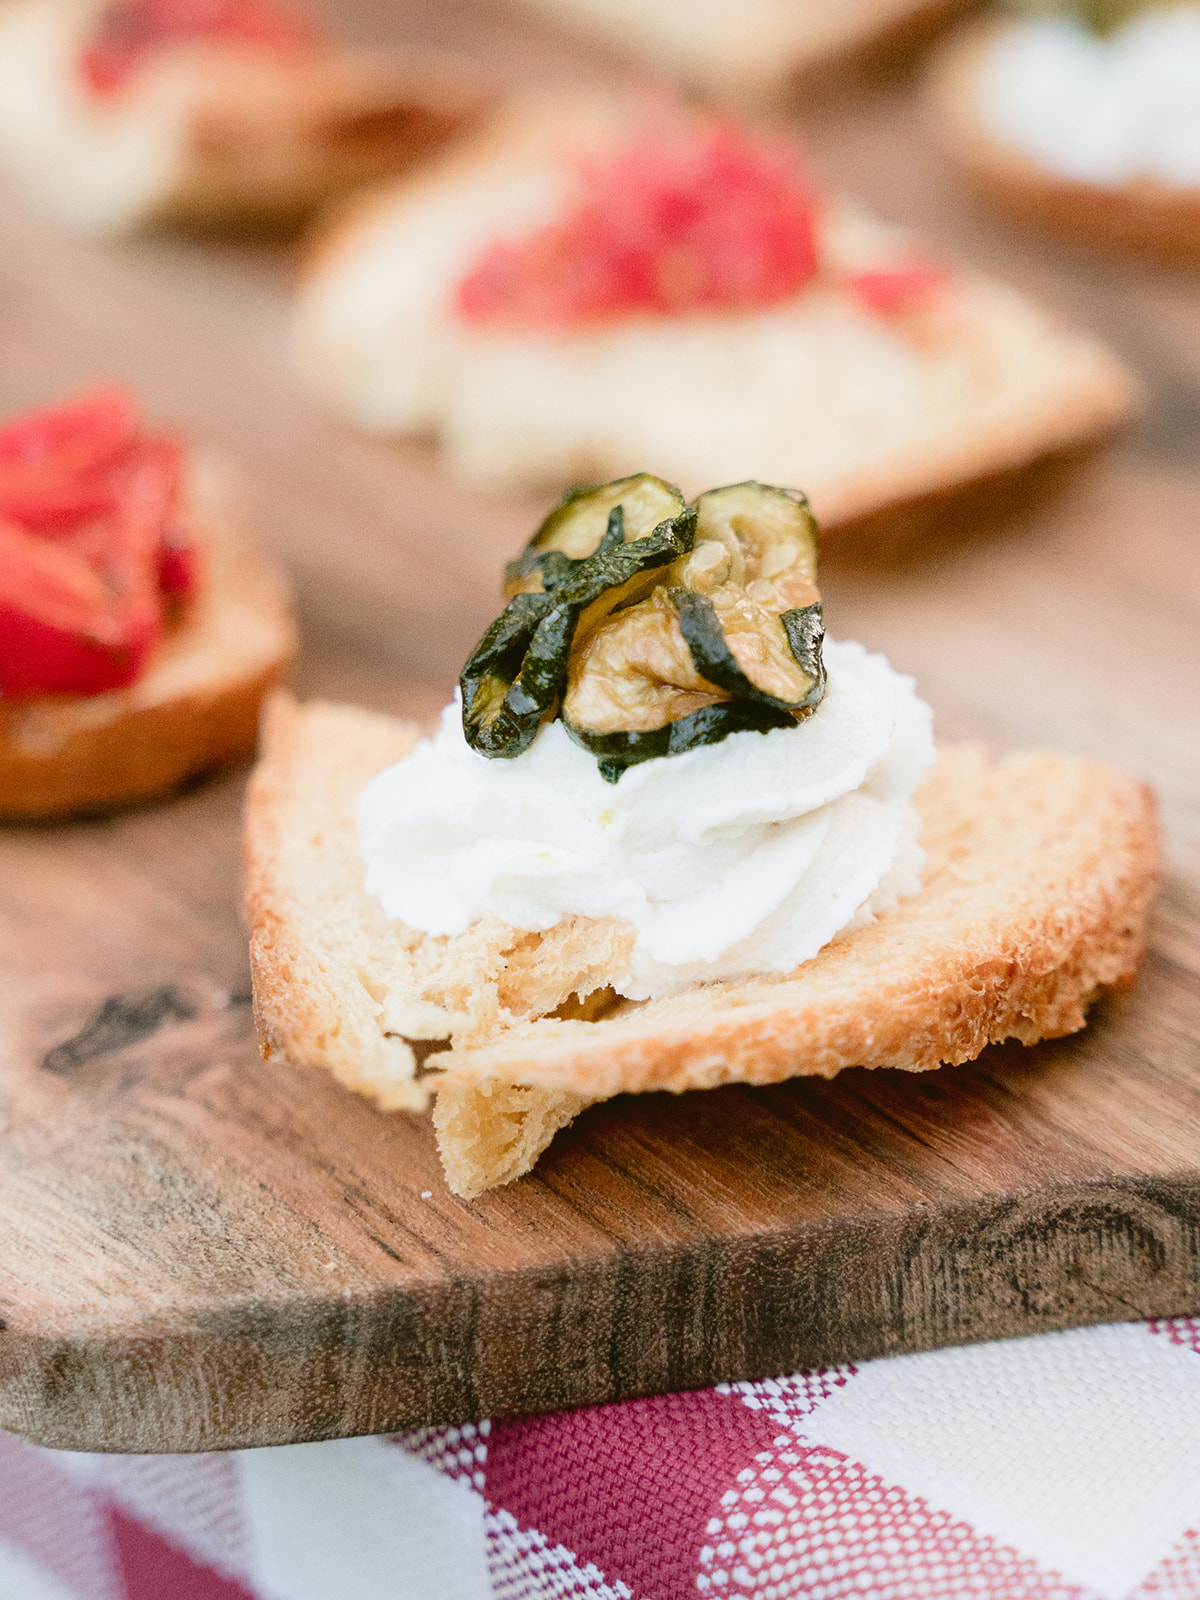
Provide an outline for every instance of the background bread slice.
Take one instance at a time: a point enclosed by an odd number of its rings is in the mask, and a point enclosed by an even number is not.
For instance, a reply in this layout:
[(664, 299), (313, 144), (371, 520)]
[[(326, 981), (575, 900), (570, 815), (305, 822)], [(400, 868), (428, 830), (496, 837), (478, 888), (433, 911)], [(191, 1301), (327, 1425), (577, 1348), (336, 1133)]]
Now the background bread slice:
[(232, 223), (286, 226), (302, 222), (325, 202), (404, 171), (423, 160), (481, 111), (486, 96), (480, 80), (460, 64), (429, 52), (392, 53), (332, 51), (292, 74), (277, 73), (262, 85), (232, 80), (220, 96), (207, 81), (187, 138), (171, 183), (144, 216), (146, 222), (216, 227)]
[(159, 222), (203, 227), (295, 224), (329, 197), (407, 169), (480, 110), (484, 96), (481, 78), (460, 61), (432, 52), (363, 52), (328, 46), (292, 59), (185, 43), (149, 59), (119, 98), (96, 102), (79, 79), (78, 62), (94, 7), (71, 0), (9, 0), (0, 7), (0, 159), (61, 222), (84, 231), (115, 232)]
[(1063, 177), (996, 136), (986, 124), (980, 106), (980, 75), (989, 49), (1007, 24), (991, 22), (965, 28), (938, 52), (930, 69), (925, 92), (940, 140), (948, 156), (987, 197), (1026, 221), (1079, 242), (1130, 248), (1167, 260), (1190, 261), (1200, 260), (1200, 188), (1172, 186), (1147, 176), (1124, 185), (1104, 186)]
[(580, 33), (685, 81), (720, 100), (761, 101), (778, 97), (796, 73), (901, 34), (961, 8), (965, 0), (709, 0), (703, 4), (690, 4), (685, 0), (504, 0), (509, 9), (519, 9)]
[[(990, 1042), (1012, 1037), (1027, 1042), (1076, 1030), (1097, 993), (1131, 979), (1143, 951), (1147, 915), (1158, 877), (1158, 840), (1152, 800), (1145, 788), (1093, 761), (1024, 751), (993, 760), (978, 746), (949, 747), (919, 794), (928, 864), (922, 893), (830, 946), (791, 975), (697, 987), (663, 1001), (622, 1002), (601, 986), (620, 958), (621, 925), (574, 920), (539, 936), (485, 924), (456, 939), (429, 939), (388, 921), (365, 894), (351, 808), (367, 777), (412, 746), (417, 729), (341, 707), (296, 705), (275, 702), (248, 809), (248, 911), (257, 1012), (264, 1044), (305, 1062), (328, 1065), (342, 1081), (386, 1105), (417, 1104), (436, 1086), (439, 1143), (451, 1188), (467, 1197), (526, 1172), (554, 1133), (589, 1102), (622, 1092), (703, 1088), (733, 1080), (763, 1084), (802, 1074), (830, 1076), (851, 1065), (921, 1069), (972, 1059)], [(423, 1063), (442, 1074), (414, 1082), (415, 1060), (400, 1036), (453, 1040)]]
[[(494, 490), (519, 491), (618, 477), (650, 459), (686, 492), (751, 475), (767, 482), (804, 483), (825, 533), (877, 540), (885, 522), (912, 535), (939, 516), (943, 500), (983, 481), (994, 498), (999, 480), (1112, 432), (1138, 404), (1138, 385), (1102, 343), (1061, 326), (1022, 294), (976, 273), (956, 273), (925, 309), (893, 320), (868, 312), (837, 281), (825, 281), (777, 308), (722, 316), (636, 319), (548, 337), (490, 334), (465, 326), (452, 309), (455, 288), (485, 247), (554, 214), (572, 182), (571, 151), (603, 151), (639, 125), (627, 101), (591, 94), (513, 107), (407, 181), (354, 208), (320, 238), (298, 305), (296, 339), (299, 361), (314, 391), (350, 420), (377, 433), (437, 433), (457, 474)], [(834, 278), (926, 252), (920, 243), (838, 202), (823, 215), (824, 253)]]
[(273, 563), (243, 547), (232, 528), (228, 492), (219, 463), (208, 462), (192, 472), (193, 513), (205, 553), (205, 572), (200, 592), (184, 620), (169, 632), (142, 679), (130, 687), (92, 696), (57, 696), (0, 704), (0, 820), (34, 820), (98, 811), (168, 793), (190, 778), (247, 759), (255, 749), (260, 706), (265, 694), (285, 673), (297, 645), (288, 585)]

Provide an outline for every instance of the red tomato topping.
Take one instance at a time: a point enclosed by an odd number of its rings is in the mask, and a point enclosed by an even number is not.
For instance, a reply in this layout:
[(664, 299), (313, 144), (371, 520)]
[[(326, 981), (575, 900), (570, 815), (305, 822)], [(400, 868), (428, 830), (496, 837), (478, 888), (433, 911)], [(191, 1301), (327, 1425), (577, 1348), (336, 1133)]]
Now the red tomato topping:
[(944, 268), (932, 263), (913, 263), (905, 265), (860, 272), (846, 278), (846, 286), (868, 310), (884, 316), (895, 316), (916, 309), (928, 300), (931, 294), (945, 281), (947, 274)]
[(816, 196), (789, 146), (717, 120), (659, 128), (606, 163), (581, 170), (581, 194), (569, 215), (521, 240), (493, 242), (457, 289), (457, 310), (467, 321), (529, 327), (566, 327), (643, 312), (662, 314), (765, 306), (785, 300), (805, 286), (817, 271)]
[(290, 52), (311, 47), (321, 37), (315, 22), (279, 0), (112, 0), (100, 14), (80, 61), (84, 82), (99, 95), (111, 95), (123, 89), (145, 57), (177, 42), (201, 40), (248, 45), (275, 53)]
[(107, 388), (55, 408), (19, 417), (0, 430), (0, 696), (8, 698), (54, 693), (91, 694), (135, 682), (162, 632), (166, 600), (187, 600), (196, 583), (196, 554), (178, 517), (181, 451), (171, 440), (145, 433), (130, 397)]

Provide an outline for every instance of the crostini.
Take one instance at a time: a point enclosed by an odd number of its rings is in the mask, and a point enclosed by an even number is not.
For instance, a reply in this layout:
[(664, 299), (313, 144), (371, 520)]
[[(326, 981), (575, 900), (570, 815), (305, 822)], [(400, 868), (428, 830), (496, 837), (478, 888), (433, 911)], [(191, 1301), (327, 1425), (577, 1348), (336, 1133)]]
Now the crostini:
[(1024, 295), (983, 275), (951, 268), (918, 240), (818, 191), (788, 140), (676, 108), (636, 111), (626, 100), (580, 96), (516, 108), (413, 178), (360, 206), (319, 238), (295, 319), (298, 360), (311, 389), (350, 421), (381, 434), (438, 435), (451, 469), (484, 489), (518, 492), (629, 473), (649, 454), (685, 488), (749, 473), (767, 482), (804, 482), (827, 537), (853, 534), (864, 543), (913, 537), (983, 488), (995, 500), (1003, 482), (1113, 431), (1137, 406), (1138, 384), (1099, 340), (1065, 328)]
[(1159, 871), (1154, 802), (1144, 786), (1092, 760), (1028, 750), (996, 757), (975, 746), (934, 747), (929, 709), (881, 656), (824, 638), (813, 523), (801, 495), (748, 482), (708, 492), (691, 506), (664, 480), (644, 475), (571, 494), (508, 570), (506, 606), (463, 669), (460, 695), (431, 739), (414, 725), (351, 707), (275, 699), (247, 807), (247, 909), (257, 1022), (264, 1050), (328, 1070), (385, 1109), (419, 1109), (434, 1091), (437, 1138), (450, 1189), (469, 1198), (527, 1172), (556, 1132), (589, 1103), (617, 1094), (832, 1075), (849, 1066), (925, 1069), (972, 1059), (992, 1040), (1034, 1041), (1078, 1030), (1096, 996), (1134, 976)]
[(926, 94), (947, 155), (982, 192), (1020, 218), (1085, 245), (1116, 246), (1164, 259), (1191, 262), (1200, 259), (1200, 5), (1148, 7), (1122, 0), (1094, 0), (1050, 14), (988, 21), (964, 30), (939, 52), (931, 67)]
[(223, 464), (144, 424), (130, 396), (106, 387), (54, 408), (23, 415), (0, 428), (0, 820), (35, 820), (103, 810), (165, 794), (191, 778), (248, 758), (255, 750), (260, 702), (285, 673), (296, 645), (287, 583), (273, 565), (246, 548), (238, 535), (235, 493)]
[(396, 173), (426, 155), (479, 110), (483, 94), (476, 72), (453, 59), (419, 51), (383, 53), (344, 49), (332, 41), (312, 16), (285, 0), (7, 0), (0, 8), (0, 163), (21, 180), (27, 192), (66, 225), (92, 233), (121, 233), (147, 225), (178, 224), (206, 227), (296, 224), (330, 196)]

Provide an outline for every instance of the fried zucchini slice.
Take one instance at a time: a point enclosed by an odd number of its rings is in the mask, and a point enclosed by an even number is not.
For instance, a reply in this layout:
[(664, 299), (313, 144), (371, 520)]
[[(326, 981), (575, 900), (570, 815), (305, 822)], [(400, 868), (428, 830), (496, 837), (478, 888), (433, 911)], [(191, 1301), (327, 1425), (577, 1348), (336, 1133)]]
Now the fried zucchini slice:
[(589, 734), (577, 728), (564, 718), (564, 726), (571, 737), (596, 757), (600, 774), (606, 781), (616, 783), (628, 768), (652, 758), (677, 755), (704, 745), (719, 743), (735, 732), (750, 731), (762, 732), (795, 725), (795, 717), (770, 707), (748, 702), (731, 701), (705, 707), (655, 730)]
[(537, 722), (530, 733), (514, 690), (533, 640), (552, 603), (548, 594), (524, 594), (514, 597), (484, 635), (460, 675), (464, 732), (469, 743), (483, 754), (500, 756), (526, 747), (536, 732)]
[(543, 720), (560, 710), (570, 735), (599, 757), (602, 774), (614, 782), (630, 764), (723, 740), (730, 732), (787, 726), (818, 704), (824, 694), (823, 629), (816, 579), (817, 533), (806, 499), (795, 491), (747, 482), (710, 491), (689, 508), (673, 485), (647, 474), (571, 491), (506, 572), (507, 610), (487, 633), (462, 673), (464, 730), (471, 745), (489, 756), (516, 756), (529, 746)]
[(720, 741), (733, 732), (787, 726), (795, 721), (787, 712), (743, 700), (733, 700), (698, 674), (668, 591), (660, 586), (645, 600), (608, 617), (572, 656), (561, 718), (570, 737), (596, 757), (602, 778), (615, 783), (629, 766)]
[(727, 585), (710, 597), (680, 587), (668, 591), (679, 617), (681, 631), (699, 675), (732, 696), (794, 712), (810, 710), (824, 697), (825, 676), (821, 653), (823, 626), (821, 604), (775, 614)]
[[(746, 680), (735, 669), (728, 684), (717, 683), (721, 671), (700, 673), (682, 623), (679, 602), (709, 603), (686, 590), (657, 587), (647, 599), (608, 617), (572, 655), (561, 715), (569, 736), (599, 758), (601, 774), (615, 782), (627, 767), (657, 756), (673, 755), (703, 744), (718, 742), (733, 732), (795, 725), (795, 709), (757, 691), (745, 694)], [(820, 606), (815, 606), (817, 632), (816, 659), (819, 664)], [(715, 637), (724, 641), (718, 625)]]
[(817, 526), (803, 494), (750, 481), (710, 491), (697, 500), (697, 532), (693, 550), (672, 575), (674, 599), (695, 666), (703, 677), (735, 696), (794, 711), (810, 710), (824, 695), (824, 675), (820, 652), (823, 635), (816, 577), (818, 554)]
[(575, 732), (586, 738), (620, 732), (645, 733), (728, 698), (727, 693), (699, 675), (679, 625), (679, 617), (666, 589), (658, 586), (648, 598), (609, 616), (573, 649), (568, 668), (568, 684), (563, 703), (563, 718)]
[[(504, 596), (553, 588), (572, 574), (579, 562), (614, 545), (620, 539), (630, 542), (643, 538), (664, 522), (683, 514), (687, 505), (679, 489), (652, 474), (638, 474), (598, 486), (582, 485), (571, 490), (543, 522), (518, 558), (506, 565)], [(622, 519), (620, 526), (613, 520), (619, 511)]]
[[(561, 548), (539, 553), (539, 560), (553, 555), (552, 582), (536, 590), (518, 590), (472, 654), (460, 676), (464, 734), (471, 746), (489, 757), (514, 758), (530, 745), (542, 721), (555, 712), (566, 683), (569, 655), (576, 639), (585, 637), (617, 607), (643, 599), (672, 565), (691, 551), (697, 514), (667, 485), (645, 476), (626, 480), (635, 514), (627, 520), (624, 500), (607, 507), (599, 503), (606, 520), (589, 554), (576, 556)], [(646, 527), (648, 517), (665, 505), (668, 517)], [(594, 533), (597, 511), (594, 505), (588, 509)], [(540, 586), (544, 568), (537, 567)]]
[[(723, 571), (711, 565), (708, 578), (684, 582), (684, 586), (708, 593), (727, 581), (745, 589), (758, 584), (751, 598), (778, 604), (779, 610), (802, 607), (817, 599), (816, 580), (819, 550), (817, 527), (805, 496), (798, 491), (749, 481), (708, 491), (695, 502), (697, 516), (696, 555), (709, 540), (721, 544), (728, 553), (731, 567)], [(704, 567), (706, 557), (693, 565)]]

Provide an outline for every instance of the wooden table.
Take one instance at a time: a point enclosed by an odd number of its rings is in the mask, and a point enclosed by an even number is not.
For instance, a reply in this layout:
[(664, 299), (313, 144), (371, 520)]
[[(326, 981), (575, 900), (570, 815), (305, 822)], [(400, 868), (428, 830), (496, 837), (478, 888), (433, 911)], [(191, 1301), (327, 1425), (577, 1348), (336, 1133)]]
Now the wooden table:
[[(1198, 277), (1089, 256), (1021, 234), (969, 204), (933, 152), (902, 76), (809, 103), (805, 127), (817, 170), (895, 219), (920, 225), (948, 256), (988, 264), (1105, 334), (1149, 380), (1153, 402), (1141, 427), (1030, 512), (883, 566), (834, 558), (822, 577), (832, 631), (862, 639), (917, 675), (944, 735), (1045, 743), (1110, 759), (1158, 785), (1170, 865), (1145, 974), (1131, 997), (1102, 1006), (1087, 1034), (1056, 1045), (992, 1050), (976, 1065), (925, 1076), (848, 1072), (837, 1081), (619, 1101), (589, 1111), (521, 1183), (467, 1205), (446, 1192), (424, 1119), (381, 1115), (322, 1075), (256, 1059), (237, 897), (240, 778), (227, 778), (164, 806), (89, 825), (6, 831), (0, 850), (0, 1424), (49, 1444), (98, 1449), (185, 1450), (307, 1439), (611, 1399), (895, 1351), (1141, 1315), (1200, 1311), (1200, 311)], [(438, 707), (496, 603), (498, 565), (524, 538), (540, 507), (488, 502), (452, 485), (428, 448), (363, 440), (323, 416), (293, 383), (284, 346), (292, 250), (162, 239), (108, 247), (62, 238), (5, 192), (0, 202), (0, 405), (11, 410), (108, 374), (139, 389), (150, 409), (241, 459), (260, 535), (296, 575), (306, 642), (298, 688), (425, 716)], [(527, 79), (597, 71), (572, 50), (486, 12), (414, 3), (339, 13), (345, 29), (469, 44), (502, 72)]]

